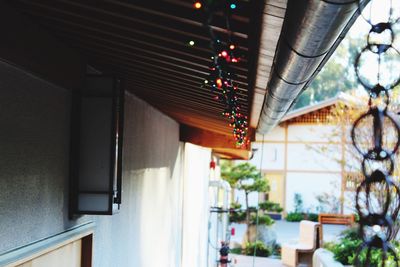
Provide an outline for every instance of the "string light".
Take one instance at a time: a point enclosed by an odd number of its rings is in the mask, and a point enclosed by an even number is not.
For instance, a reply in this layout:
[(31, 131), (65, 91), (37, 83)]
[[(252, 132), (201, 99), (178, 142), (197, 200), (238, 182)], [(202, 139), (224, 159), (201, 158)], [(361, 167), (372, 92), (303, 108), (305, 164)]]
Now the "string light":
[[(208, 87), (217, 95), (213, 95), (213, 99), (218, 101), (224, 105), (224, 111), (220, 113), (229, 121), (228, 126), (232, 128), (232, 135), (235, 140), (235, 144), (239, 147), (246, 147), (250, 142), (247, 137), (248, 127), (248, 117), (242, 114), (238, 96), (237, 97), (238, 87), (235, 82), (236, 77), (235, 72), (231, 65), (238, 62), (239, 58), (236, 54), (236, 47), (232, 41), (232, 32), (229, 25), (230, 14), (223, 6), (218, 4), (217, 1), (206, 1), (201, 3), (205, 5), (203, 9), (208, 17), (205, 23), (209, 30), (211, 38), (211, 46), (213, 50), (213, 55), (210, 57), (211, 61), (209, 79), (205, 80), (203, 85)], [(216, 12), (222, 12), (226, 18), (226, 27), (228, 34), (228, 40), (222, 42), (218, 35), (210, 25), (212, 21), (213, 17)], [(227, 7), (233, 10), (237, 7), (235, 3), (227, 3)], [(195, 8), (202, 8), (200, 1), (195, 3)], [(200, 3), (200, 7), (196, 7), (196, 3)]]
[(196, 9), (200, 9), (202, 6), (201, 2), (196, 2), (195, 1), (194, 6)]
[(189, 44), (190, 46), (194, 46), (195, 44), (196, 43), (192, 40), (188, 42), (190, 43)]

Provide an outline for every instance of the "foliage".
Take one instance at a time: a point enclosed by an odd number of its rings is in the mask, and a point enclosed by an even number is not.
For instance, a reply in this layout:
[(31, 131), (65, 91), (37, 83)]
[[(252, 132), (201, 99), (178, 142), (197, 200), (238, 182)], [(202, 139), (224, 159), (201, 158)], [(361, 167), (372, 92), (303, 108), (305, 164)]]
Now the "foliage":
[[(258, 212), (250, 209), (248, 202), (248, 197), (251, 192), (268, 192), (270, 189), (267, 180), (262, 177), (261, 173), (257, 170), (256, 166), (252, 165), (248, 163), (243, 163), (235, 165), (224, 161), (221, 165), (221, 177), (225, 180), (230, 184), (232, 188), (236, 188), (239, 190), (243, 190), (245, 194), (246, 211), (245, 216), (247, 227), (246, 235), (248, 240), (250, 239), (249, 227), (251, 223), (251, 212)], [(241, 214), (237, 214), (239, 217), (232, 217), (232, 222), (240, 218), (241, 218)]]
[(230, 249), (230, 253), (235, 254), (242, 254), (242, 248), (238, 247), (239, 248), (234, 248)]
[[(269, 187), (267, 181), (261, 177), (260, 173), (255, 166), (248, 163), (243, 163), (236, 165), (224, 161), (221, 165), (221, 177), (228, 182), (231, 186), (233, 188), (241, 189), (250, 192), (254, 191), (259, 192), (265, 192), (269, 191)], [(253, 183), (249, 184), (245, 182), (249, 180), (253, 180)], [(261, 183), (259, 180), (265, 181)]]
[(352, 265), (355, 253), (362, 242), (358, 235), (356, 226), (346, 230), (341, 233), (340, 238), (338, 243), (329, 243), (325, 245), (325, 248), (333, 252), (335, 260), (340, 262), (345, 265)]
[(284, 208), (280, 207), (279, 203), (277, 203), (270, 201), (267, 201), (259, 203), (259, 208), (264, 211), (273, 212), (277, 212), (279, 213), (283, 211), (283, 209)]
[(318, 222), (319, 217), (318, 214), (314, 213), (309, 213), (307, 214), (306, 215), (306, 219), (310, 221), (317, 222)]
[(254, 254), (254, 252), (256, 252), (256, 256), (263, 257), (269, 257), (272, 253), (272, 249), (266, 246), (263, 242), (259, 241), (257, 241), (253, 243), (247, 243), (245, 249), (245, 255), (248, 255), (253, 256)]
[(297, 193), (295, 193), (294, 196), (294, 212), (297, 213), (301, 213), (303, 210), (303, 200), (301, 194)]
[(239, 202), (232, 202), (230, 205), (230, 209), (233, 210), (240, 210), (242, 206)]
[(355, 253), (362, 242), (361, 240), (357, 239), (354, 240), (349, 238), (342, 238), (339, 244), (332, 245), (332, 247), (330, 248), (334, 255), (335, 260), (345, 265), (351, 265), (353, 262), (354, 257)]
[[(258, 221), (259, 225), (264, 225), (269, 226), (275, 223), (275, 222), (270, 216), (265, 214), (266, 215), (259, 215), (258, 217)], [(250, 223), (253, 225), (255, 225), (257, 221), (257, 217), (256, 214), (252, 214), (251, 216)]]
[(324, 192), (318, 195), (316, 195), (316, 198), (319, 204), (318, 203), (317, 211), (321, 213), (328, 213), (335, 214), (339, 213), (339, 209), (341, 205), (341, 202), (339, 198), (332, 191), (330, 192)]
[[(324, 246), (326, 249), (332, 251), (335, 259), (344, 265), (354, 265), (355, 258), (356, 252), (360, 245), (361, 245), (362, 241), (359, 237), (356, 227), (352, 227), (342, 232), (338, 243), (332, 243), (334, 242), (326, 243)], [(379, 249), (372, 249), (371, 252), (370, 262), (370, 266), (380, 266), (382, 254)], [(395, 266), (394, 258), (393, 255), (388, 255), (388, 259), (385, 266)], [(359, 260), (361, 264), (366, 262), (366, 250), (363, 250), (360, 256)], [(395, 247), (399, 247), (399, 243), (395, 243)]]
[(229, 221), (232, 223), (241, 223), (245, 221), (246, 217), (246, 212), (239, 210), (235, 211), (231, 211), (229, 214)]
[(322, 70), (315, 78), (307, 89), (299, 97), (296, 102), (295, 109), (299, 108), (334, 97), (339, 91), (349, 91), (357, 88), (357, 82), (353, 68), (353, 63), (360, 47), (363, 47), (364, 38), (348, 35), (335, 52), (335, 53)]
[(286, 220), (290, 222), (299, 222), (304, 219), (304, 215), (301, 213), (293, 212), (291, 212), (287, 214)]
[(279, 243), (275, 243), (271, 245), (272, 255), (281, 256), (281, 245)]
[(236, 202), (232, 202), (230, 205), (229, 220), (232, 223), (239, 223), (244, 221), (246, 217), (246, 213), (245, 212), (241, 210), (242, 205), (240, 203)]

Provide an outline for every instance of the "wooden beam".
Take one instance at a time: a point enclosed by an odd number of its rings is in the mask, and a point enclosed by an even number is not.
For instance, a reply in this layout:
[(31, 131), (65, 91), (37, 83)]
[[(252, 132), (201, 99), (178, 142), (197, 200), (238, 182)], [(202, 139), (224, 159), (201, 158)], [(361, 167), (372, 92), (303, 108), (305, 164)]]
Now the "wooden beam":
[(180, 128), (180, 141), (192, 143), (200, 146), (214, 148), (222, 148), (249, 151), (245, 149), (236, 149), (235, 141), (232, 135), (226, 135), (217, 133), (210, 131), (197, 128), (188, 126), (181, 123)]
[(220, 158), (232, 160), (247, 160), (250, 158), (251, 154), (251, 152), (246, 150), (234, 149), (221, 148), (217, 148), (212, 150), (213, 154), (215, 154), (219, 156)]

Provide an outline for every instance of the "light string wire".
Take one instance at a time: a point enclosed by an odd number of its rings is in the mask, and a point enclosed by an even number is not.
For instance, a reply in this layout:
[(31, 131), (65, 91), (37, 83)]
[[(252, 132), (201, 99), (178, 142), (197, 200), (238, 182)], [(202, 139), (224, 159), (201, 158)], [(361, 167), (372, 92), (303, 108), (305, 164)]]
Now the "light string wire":
[[(237, 47), (232, 39), (233, 33), (230, 22), (231, 18), (232, 10), (236, 9), (236, 4), (231, 4), (226, 0), (215, 1), (211, 0), (197, 1), (194, 5), (198, 4), (199, 9), (202, 9), (204, 16), (204, 26), (208, 31), (211, 39), (210, 46), (213, 52), (211, 59), (210, 73), (208, 79), (204, 80), (202, 87), (210, 88), (211, 92), (215, 94), (214, 99), (224, 105), (224, 111), (220, 114), (229, 120), (229, 126), (233, 128), (233, 136), (237, 147), (243, 148), (249, 146), (249, 141), (247, 136), (248, 132), (248, 116), (242, 113), (242, 108), (239, 102), (238, 92), (239, 88), (235, 81), (237, 77), (234, 70), (233, 65), (240, 61), (240, 57), (236, 56)], [(221, 12), (225, 19), (226, 32), (228, 36), (226, 42), (222, 42), (213, 28), (212, 23), (217, 12)]]
[[(259, 196), (257, 199), (256, 219), (256, 230), (255, 228), (256, 236), (255, 241), (254, 252), (252, 262), (252, 266), (254, 267), (255, 265), (255, 261), (257, 249), (258, 234), (259, 218)], [(263, 133), (262, 138), (261, 154), (259, 168), (260, 175), (262, 175), (262, 166), (264, 151), (264, 139), (265, 135)]]
[[(361, 1), (358, 1), (361, 16), (371, 27), (367, 37), (367, 44), (361, 51), (356, 58), (354, 66), (358, 82), (369, 92), (368, 111), (355, 120), (351, 133), (353, 145), (362, 157), (361, 168), (364, 179), (357, 188), (356, 195), (356, 208), (359, 218), (359, 232), (362, 242), (356, 252), (355, 259), (352, 265), (363, 266), (377, 265), (383, 267), (388, 263), (388, 255), (392, 255), (395, 267), (399, 267), (399, 259), (392, 243), (395, 238), (394, 223), (397, 219), (400, 209), (400, 188), (392, 178), (394, 170), (395, 156), (400, 144), (400, 127), (397, 116), (390, 112), (389, 107), (391, 98), (390, 93), (394, 87), (400, 83), (400, 77), (394, 80), (387, 79), (387, 75), (382, 75), (385, 68), (381, 67), (384, 63), (383, 56), (391, 58), (388, 51), (392, 50), (396, 56), (400, 56), (399, 51), (393, 47), (394, 36), (393, 25), (398, 22), (400, 18), (393, 19), (393, 2), (390, 0), (390, 7), (387, 16), (387, 21), (373, 22), (372, 17), (373, 13), (372, 4), (375, 0), (371, 0), (368, 19), (362, 12)], [(373, 56), (377, 60), (377, 66), (375, 79), (362, 65), (367, 63)], [(390, 142), (386, 142), (391, 129), (395, 139)], [(371, 253), (376, 250), (380, 251), (378, 262)], [(366, 136), (365, 132), (366, 128), (372, 130), (368, 137), (370, 139), (365, 142)], [(369, 76), (376, 80), (368, 80)]]

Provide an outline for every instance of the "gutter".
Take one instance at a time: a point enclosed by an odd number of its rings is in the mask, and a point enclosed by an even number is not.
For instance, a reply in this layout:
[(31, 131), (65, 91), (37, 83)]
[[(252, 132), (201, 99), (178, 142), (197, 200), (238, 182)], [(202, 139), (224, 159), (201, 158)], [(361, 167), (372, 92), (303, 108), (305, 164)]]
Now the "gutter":
[[(295, 102), (300, 93), (306, 89), (328, 60), (342, 40), (359, 15), (358, 6), (358, 1), (350, 0), (289, 0), (288, 3), (282, 32), (278, 44), (263, 106), (257, 129), (258, 133), (262, 134), (266, 134), (274, 128), (281, 120)], [(362, 1), (361, 7), (364, 7), (368, 1)]]

